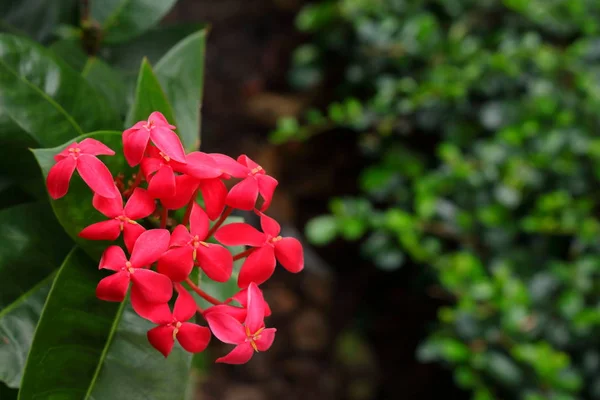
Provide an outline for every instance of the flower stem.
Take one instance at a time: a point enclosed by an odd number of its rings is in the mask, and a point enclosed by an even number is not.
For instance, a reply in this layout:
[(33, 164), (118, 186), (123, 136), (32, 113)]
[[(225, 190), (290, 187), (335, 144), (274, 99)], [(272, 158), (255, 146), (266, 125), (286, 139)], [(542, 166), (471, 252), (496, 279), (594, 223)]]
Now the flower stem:
[(223, 304), (222, 303), (222, 302), (215, 298), (211, 296), (202, 290), (190, 280), (189, 276), (185, 281), (190, 287), (190, 288), (204, 299), (209, 302), (215, 305)]
[(123, 194), (125, 198), (128, 198), (133, 192), (141, 183), (143, 179), (143, 174), (142, 174), (140, 169), (139, 168), (137, 172), (135, 175), (135, 180), (134, 182)]
[(233, 256), (233, 260), (235, 261), (248, 256), (257, 248), (250, 248), (246, 250)]
[(183, 225), (187, 225), (189, 222), (191, 214), (192, 209), (195, 202), (196, 196), (197, 198), (198, 189), (196, 189), (187, 205), (182, 223)]
[(167, 225), (168, 213), (168, 209), (165, 207), (164, 206), (161, 210), (161, 214), (160, 227), (161, 229), (165, 229)]
[(232, 212), (233, 210), (231, 207), (227, 206), (224, 210), (221, 216), (211, 228), (208, 232), (205, 239), (203, 240), (205, 241), (211, 237), (215, 232), (223, 223)]

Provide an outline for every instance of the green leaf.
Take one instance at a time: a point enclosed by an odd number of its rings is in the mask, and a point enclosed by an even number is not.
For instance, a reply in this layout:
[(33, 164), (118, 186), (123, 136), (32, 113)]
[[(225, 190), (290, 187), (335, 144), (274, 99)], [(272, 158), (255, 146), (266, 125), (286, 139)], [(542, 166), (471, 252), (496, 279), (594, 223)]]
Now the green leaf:
[(170, 123), (176, 125), (176, 122), (173, 110), (161, 86), (148, 61), (144, 59), (141, 65), (138, 77), (134, 103), (129, 111), (126, 121), (126, 126), (128, 127), (141, 120), (147, 120), (149, 115), (155, 111), (160, 111)]
[(18, 390), (16, 389), (12, 389), (7, 386), (1, 382), (0, 383), (0, 399), (5, 400), (16, 400), (18, 395)]
[(88, 57), (83, 48), (82, 43), (80, 38), (70, 38), (68, 39), (62, 39), (55, 42), (50, 45), (49, 48), (52, 52), (63, 60), (74, 69), (78, 71), (82, 71), (87, 61)]
[(137, 316), (126, 303), (121, 304), (99, 301), (95, 295), (95, 288), (98, 282), (105, 274), (97, 269), (96, 265), (82, 250), (76, 249), (66, 259), (55, 280), (39, 323), (28, 359), (19, 396), (20, 400), (46, 398), (51, 393), (53, 397), (61, 400), (100, 399), (120, 400), (145, 399), (152, 400), (183, 399), (192, 356), (176, 346), (167, 360), (147, 342), (146, 333), (153, 325)]
[[(85, 131), (120, 128), (119, 118), (106, 99), (100, 95), (75, 71), (61, 61), (54, 58), (51, 52), (26, 39), (5, 34), (0, 34), (0, 113), (5, 114), (43, 146), (55, 146), (80, 135)], [(0, 131), (0, 141), (7, 141), (7, 135)]]
[(0, 28), (5, 31), (28, 35), (37, 41), (44, 42), (54, 35), (59, 25), (76, 21), (77, 17), (77, 0), (2, 0), (2, 14), (0, 22)]
[(117, 71), (112, 69), (109, 65), (96, 57), (89, 57), (82, 71), (82, 75), (88, 82), (91, 86), (95, 88), (98, 92), (103, 94), (109, 101), (115, 111), (124, 115), (127, 106), (126, 102), (127, 94), (125, 81)]
[(99, 23), (104, 33), (104, 40), (108, 43), (122, 42), (138, 36), (159, 22), (162, 18), (173, 6), (177, 0), (105, 0), (101, 1), (91, 1), (91, 18)]
[[(70, 182), (69, 191), (66, 196), (51, 202), (55, 215), (70, 237), (94, 259), (99, 259), (103, 251), (107, 247), (107, 242), (101, 241), (91, 241), (82, 239), (77, 236), (82, 229), (89, 225), (107, 219), (102, 214), (93, 208), (92, 203), (93, 193), (75, 172)], [(125, 181), (131, 178), (133, 171), (127, 164), (123, 156), (121, 132), (113, 131), (98, 131), (74, 139), (78, 142), (86, 138), (93, 138), (100, 141), (116, 152), (116, 156), (99, 156), (114, 175), (124, 173)], [(32, 150), (42, 171), (43, 176), (46, 177), (50, 169), (55, 163), (53, 157), (68, 145), (71, 141), (58, 147), (47, 149), (38, 149)]]
[(156, 74), (166, 92), (167, 97), (173, 106), (178, 123), (177, 128), (185, 148), (189, 151), (198, 149), (200, 145), (200, 111), (202, 102), (205, 55), (205, 49), (207, 30), (203, 29), (187, 37), (170, 50), (156, 65)]
[(5, 209), (0, 212), (0, 275), (0, 380), (12, 387), (17, 387), (20, 381), (23, 365), (44, 300), (54, 273), (72, 246), (72, 243), (56, 220), (49, 205), (45, 203), (30, 203)]
[(306, 226), (305, 231), (308, 239), (315, 245), (325, 245), (335, 239), (338, 232), (337, 221), (335, 217), (331, 215), (322, 215), (309, 220)]

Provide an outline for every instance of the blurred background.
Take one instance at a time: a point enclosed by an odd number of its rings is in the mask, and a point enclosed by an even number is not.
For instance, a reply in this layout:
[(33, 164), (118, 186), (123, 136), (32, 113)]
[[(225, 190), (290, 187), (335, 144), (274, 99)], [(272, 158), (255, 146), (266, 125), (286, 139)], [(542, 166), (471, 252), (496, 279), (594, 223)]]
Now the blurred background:
[[(281, 182), (270, 213), (282, 222), (285, 234), (303, 238), (306, 248), (306, 270), (298, 276), (280, 270), (264, 287), (279, 334), (272, 349), (243, 366), (208, 365), (197, 371), (196, 398), (233, 400), (300, 399), (389, 400), (393, 399), (556, 400), (600, 399), (600, 76), (600, 1), (592, 0), (179, 0), (161, 23), (168, 29), (136, 43), (104, 50), (93, 49), (95, 29), (90, 21), (75, 32), (63, 25), (78, 18), (81, 9), (64, 0), (41, 10), (37, 0), (4, 0), (2, 29), (30, 32), (64, 58), (75, 63), (78, 52), (97, 53), (116, 67), (136, 71), (140, 54), (160, 55), (172, 33), (189, 32), (200, 23), (209, 23), (202, 131), (203, 152), (246, 153)], [(213, 354), (223, 354), (227, 346), (212, 345)]]

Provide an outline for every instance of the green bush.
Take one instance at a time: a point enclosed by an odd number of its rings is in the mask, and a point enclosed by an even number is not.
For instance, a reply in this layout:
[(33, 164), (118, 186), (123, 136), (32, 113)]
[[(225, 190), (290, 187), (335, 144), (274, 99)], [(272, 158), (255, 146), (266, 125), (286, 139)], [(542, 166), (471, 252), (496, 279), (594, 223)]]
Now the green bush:
[(600, 2), (591, 0), (335, 0), (309, 4), (297, 18), (298, 28), (312, 34), (311, 42), (296, 49), (291, 81), (298, 89), (319, 90), (322, 82), (336, 80), (334, 101), (324, 110), (312, 109), (299, 121), (291, 117), (281, 120), (272, 140), (304, 139), (337, 126), (355, 131), (357, 144), (372, 162), (360, 173), (361, 196), (332, 199), (331, 214), (310, 221), (306, 233), (315, 243), (324, 244), (339, 236), (347, 240), (361, 240), (363, 253), (381, 268), (394, 269), (409, 261), (431, 268), (454, 305), (440, 309), (437, 327), (418, 352), (422, 361), (440, 361), (452, 368), (457, 384), (473, 391), (473, 399), (600, 399), (600, 184)]

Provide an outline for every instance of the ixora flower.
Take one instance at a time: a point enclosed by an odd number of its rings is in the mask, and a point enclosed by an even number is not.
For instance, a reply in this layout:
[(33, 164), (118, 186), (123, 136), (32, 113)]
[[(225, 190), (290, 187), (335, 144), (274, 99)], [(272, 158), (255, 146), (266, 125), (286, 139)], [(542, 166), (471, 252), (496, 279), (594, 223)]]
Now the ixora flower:
[(190, 219), (190, 231), (183, 225), (178, 225), (174, 230), (171, 237), (169, 248), (159, 260), (157, 270), (168, 276), (175, 282), (183, 281), (190, 274), (195, 261), (209, 278), (218, 282), (226, 282), (232, 274), (233, 260), (231, 253), (225, 248), (217, 244), (205, 242), (209, 227), (209, 220), (205, 212), (198, 204), (193, 203)]
[(102, 143), (94, 139), (88, 138), (83, 140), (79, 143), (75, 142), (71, 144), (61, 152), (54, 156), (56, 163), (50, 170), (47, 177), (47, 186), (49, 194), (54, 200), (63, 197), (68, 191), (70, 180), (76, 169), (86, 184), (96, 193), (101, 196), (109, 198), (115, 198), (118, 194), (118, 190), (114, 182), (112, 175), (107, 167), (95, 156), (100, 155), (114, 155), (115, 152)]
[(161, 112), (153, 112), (149, 117), (147, 121), (142, 121), (138, 122), (130, 128), (123, 132), (123, 148), (125, 157), (130, 166), (134, 166), (140, 163), (143, 157), (150, 140), (164, 155), (177, 162), (185, 164), (185, 152), (177, 134), (172, 130), (177, 128), (169, 123)]
[(205, 317), (213, 334), (222, 342), (237, 345), (234, 349), (225, 356), (217, 359), (217, 363), (241, 364), (246, 363), (251, 359), (254, 352), (265, 351), (269, 349), (273, 343), (276, 330), (275, 328), (265, 328), (264, 320), (265, 314), (264, 299), (262, 293), (256, 284), (252, 283), (248, 286), (247, 297), (247, 314), (243, 324), (231, 315), (221, 312), (213, 312), (205, 313)]
[[(212, 312), (220, 312), (228, 314), (232, 316), (240, 322), (243, 323), (245, 320), (247, 315), (248, 299), (248, 288), (246, 288), (241, 290), (222, 304), (215, 305), (205, 310), (204, 314)], [(271, 309), (267, 302), (263, 300), (264, 302), (264, 311), (265, 317), (271, 316)], [(230, 305), (234, 301), (238, 302), (241, 306), (241, 307)]]
[(260, 216), (263, 233), (248, 224), (242, 223), (234, 223), (223, 226), (215, 234), (215, 238), (224, 245), (248, 245), (254, 248), (243, 264), (238, 278), (238, 287), (245, 288), (252, 282), (260, 284), (271, 278), (278, 260), (284, 268), (293, 273), (299, 272), (303, 269), (304, 263), (302, 244), (295, 238), (279, 236), (281, 226), (273, 219), (258, 211)]
[(176, 338), (184, 349), (192, 353), (197, 353), (203, 351), (207, 346), (210, 340), (211, 334), (208, 328), (188, 322), (196, 313), (197, 307), (194, 298), (180, 285), (176, 283), (175, 287), (178, 294), (174, 307), (173, 312), (171, 312), (167, 304), (161, 304), (153, 308), (151, 312), (146, 314), (146, 318), (159, 325), (147, 332), (149, 343), (166, 357), (171, 353)]
[(131, 252), (135, 243), (139, 237), (146, 229), (135, 221), (150, 216), (154, 211), (156, 206), (154, 201), (144, 189), (136, 188), (124, 207), (122, 198), (120, 194), (116, 197), (112, 199), (105, 198), (96, 194), (93, 198), (93, 204), (94, 208), (110, 219), (90, 225), (82, 230), (79, 234), (80, 237), (90, 240), (108, 240), (113, 241), (117, 239), (122, 231), (127, 249)]
[(234, 208), (245, 210), (251, 210), (255, 208), (259, 193), (264, 200), (260, 211), (265, 211), (269, 206), (272, 200), (273, 194), (278, 183), (275, 179), (267, 175), (264, 169), (245, 155), (241, 155), (236, 161), (229, 157), (221, 154), (210, 154), (225, 173), (236, 178), (244, 179), (238, 183), (230, 190), (226, 200), (226, 204)]
[(96, 291), (97, 297), (102, 300), (118, 302), (124, 301), (130, 282), (133, 282), (131, 296), (134, 307), (136, 303), (165, 303), (169, 301), (172, 295), (172, 284), (169, 278), (163, 275), (145, 268), (156, 261), (167, 249), (170, 235), (167, 229), (152, 229), (141, 234), (135, 243), (129, 261), (120, 246), (111, 246), (106, 249), (100, 261), (99, 268), (111, 270), (117, 272), (99, 281)]

